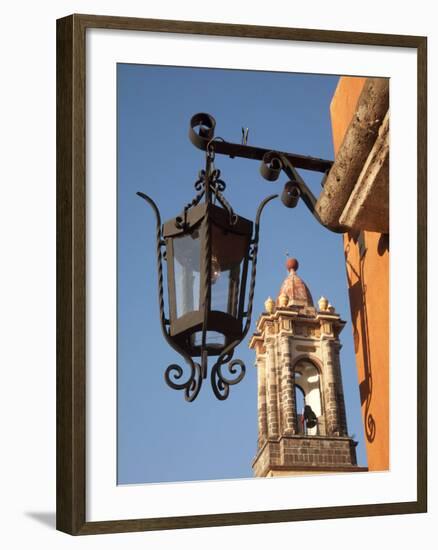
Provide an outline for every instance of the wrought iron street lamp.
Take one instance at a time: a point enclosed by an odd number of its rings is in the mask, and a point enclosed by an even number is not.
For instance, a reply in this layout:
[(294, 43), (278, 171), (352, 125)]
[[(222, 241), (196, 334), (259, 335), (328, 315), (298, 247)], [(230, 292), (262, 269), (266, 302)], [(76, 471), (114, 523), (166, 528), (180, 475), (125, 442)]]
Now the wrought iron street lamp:
[[(245, 337), (250, 327), (255, 286), (261, 212), (266, 204), (279, 195), (270, 195), (262, 201), (258, 208), (254, 223), (236, 214), (224, 196), (225, 184), (214, 164), (216, 153), (262, 160), (261, 173), (267, 180), (275, 181), (283, 169), (292, 179), (286, 185), (282, 197), (283, 203), (289, 207), (295, 206), (300, 195), (316, 217), (313, 207), (315, 199), (296, 171), (292, 162), (298, 167), (304, 163), (305, 167), (326, 172), (332, 162), (251, 147), (245, 144), (233, 144), (214, 137), (215, 121), (210, 115), (201, 113), (192, 117), (189, 136), (195, 146), (205, 151), (205, 169), (201, 170), (195, 185), (197, 195), (183, 210), (179, 216), (162, 224), (158, 207), (149, 196), (141, 192), (136, 193), (152, 207), (156, 217), (156, 247), (160, 320), (162, 332), (168, 344), (184, 358), (189, 368), (188, 376), (180, 365), (172, 364), (165, 369), (165, 381), (171, 388), (184, 391), (185, 399), (192, 402), (197, 396), (204, 381), (208, 376), (208, 357), (216, 358), (209, 374), (214, 395), (222, 401), (228, 397), (230, 387), (241, 381), (245, 374), (245, 364), (239, 359), (233, 359), (235, 348)], [(163, 256), (166, 262), (169, 314), (166, 316), (164, 303)], [(247, 279), (250, 271), (248, 294)]]

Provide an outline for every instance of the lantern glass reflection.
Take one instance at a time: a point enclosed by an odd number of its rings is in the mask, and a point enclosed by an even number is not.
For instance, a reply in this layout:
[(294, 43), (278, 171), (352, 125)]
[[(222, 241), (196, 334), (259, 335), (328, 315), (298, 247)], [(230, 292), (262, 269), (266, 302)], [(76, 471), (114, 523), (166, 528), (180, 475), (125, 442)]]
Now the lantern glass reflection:
[(242, 266), (247, 252), (249, 241), (248, 235), (241, 235), (225, 229), (212, 223), (212, 258), (211, 277), (212, 281), (211, 292), (211, 310), (225, 312), (234, 317), (238, 317), (239, 305), (239, 293), (240, 287)]
[(191, 311), (199, 309), (200, 285), (200, 246), (199, 231), (196, 231), (177, 237), (173, 241), (174, 255), (175, 287), (176, 317), (178, 318)]

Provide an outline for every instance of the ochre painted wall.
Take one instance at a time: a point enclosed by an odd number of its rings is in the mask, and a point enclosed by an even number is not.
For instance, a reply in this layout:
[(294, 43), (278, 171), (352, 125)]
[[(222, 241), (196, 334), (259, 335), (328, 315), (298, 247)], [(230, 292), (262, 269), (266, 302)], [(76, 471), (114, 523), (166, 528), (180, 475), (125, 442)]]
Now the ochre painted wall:
[[(389, 242), (388, 236), (372, 232), (364, 232), (360, 234), (345, 234), (344, 239), (344, 246), (356, 358), (369, 470), (387, 470), (389, 466)], [(336, 154), (342, 144), (345, 133), (356, 109), (356, 105), (366, 79), (353, 77), (341, 77), (330, 107), (334, 148)]]

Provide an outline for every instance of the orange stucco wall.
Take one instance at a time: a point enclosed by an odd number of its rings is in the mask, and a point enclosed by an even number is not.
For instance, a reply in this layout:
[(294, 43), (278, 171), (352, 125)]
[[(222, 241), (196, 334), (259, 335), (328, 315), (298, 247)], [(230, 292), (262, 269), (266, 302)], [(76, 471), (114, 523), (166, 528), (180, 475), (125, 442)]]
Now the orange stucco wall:
[[(363, 232), (362, 235), (350, 234), (344, 235), (344, 246), (356, 358), (369, 471), (389, 469), (389, 240), (387, 236), (372, 232)], [(356, 109), (356, 105), (366, 79), (353, 77), (341, 77), (334, 95), (330, 108), (335, 155), (342, 143), (346, 131)]]

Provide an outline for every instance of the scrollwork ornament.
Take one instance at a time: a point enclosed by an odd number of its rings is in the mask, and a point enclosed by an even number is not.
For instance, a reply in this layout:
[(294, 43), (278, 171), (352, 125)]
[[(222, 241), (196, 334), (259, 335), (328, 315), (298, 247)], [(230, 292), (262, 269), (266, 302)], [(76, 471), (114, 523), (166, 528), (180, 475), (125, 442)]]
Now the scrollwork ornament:
[[(212, 368), (211, 373), (211, 383), (214, 394), (220, 400), (224, 400), (228, 398), (230, 386), (238, 384), (244, 377), (246, 372), (246, 368), (244, 363), (241, 359), (237, 359), (227, 362), (230, 357), (219, 358)], [(233, 376), (237, 374), (233, 379), (223, 375), (222, 368), (226, 362), (227, 371)]]
[(187, 359), (187, 361), (191, 369), (190, 377), (186, 381), (180, 382), (176, 382), (176, 380), (180, 380), (184, 374), (184, 369), (180, 366), (176, 364), (172, 364), (167, 367), (164, 374), (166, 384), (171, 388), (177, 390), (184, 390), (184, 393), (186, 401), (191, 402), (195, 400), (202, 386), (202, 375), (201, 366), (197, 363)]

